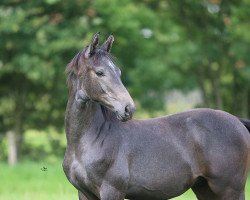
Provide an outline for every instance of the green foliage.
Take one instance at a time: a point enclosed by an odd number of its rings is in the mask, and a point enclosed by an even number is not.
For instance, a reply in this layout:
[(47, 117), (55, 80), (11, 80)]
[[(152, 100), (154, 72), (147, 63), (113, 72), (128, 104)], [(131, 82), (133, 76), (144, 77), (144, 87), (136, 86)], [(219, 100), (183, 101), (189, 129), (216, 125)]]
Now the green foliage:
[(52, 163), (58, 160), (58, 158), (63, 158), (66, 146), (66, 140), (65, 135), (62, 134), (57, 132), (54, 128), (50, 128), (45, 131), (41, 131), (31, 130), (26, 131), (23, 139), (24, 141), (21, 151), (22, 151), (22, 160), (37, 161), (42, 160), (48, 163)]
[[(247, 28), (249, 21), (249, 2), (244, 0), (240, 1), (231, 0), (231, 1), (192, 1), (185, 1), (181, 4), (175, 1), (169, 2), (169, 15), (174, 23), (182, 27), (180, 41), (183, 43), (177, 43), (172, 47), (180, 50), (172, 54), (172, 60), (178, 67), (182, 75), (181, 77), (186, 79), (183, 75), (197, 81), (184, 84), (178, 81), (181, 85), (192, 86), (192, 83), (201, 90), (204, 101), (204, 106), (225, 110), (240, 116), (248, 116), (249, 112), (248, 108), (250, 92), (249, 73), (249, 57), (247, 52), (249, 51), (249, 38), (245, 28)], [(182, 56), (183, 59), (175, 61), (178, 56)], [(183, 62), (183, 64), (177, 62), (179, 61)]]
[[(179, 89), (186, 92), (198, 88), (202, 94), (204, 102), (202, 106), (222, 109), (241, 116), (249, 117), (250, 109), (250, 56), (250, 38), (249, 34), (250, 4), (248, 0), (230, 0), (226, 1), (214, 0), (201, 1), (191, 0), (178, 1), (152, 0), (135, 1), (129, 0), (61, 1), (55, 0), (25, 1), (3, 0), (0, 4), (0, 119), (1, 134), (13, 128), (16, 132), (22, 132), (29, 129), (37, 129), (44, 130), (48, 127), (55, 127), (60, 133), (63, 128), (64, 113), (67, 97), (66, 78), (64, 74), (65, 67), (72, 57), (81, 49), (86, 46), (95, 32), (101, 31), (103, 38), (112, 32), (116, 38), (112, 53), (116, 56), (123, 73), (122, 77), (123, 81), (138, 104), (138, 107), (151, 113), (164, 109), (166, 92), (172, 89)], [(31, 154), (26, 144), (23, 148), (25, 152)]]
[(7, 160), (7, 143), (5, 139), (4, 137), (3, 139), (3, 135), (0, 135), (0, 152), (1, 152), (0, 156), (0, 160), (2, 161)]

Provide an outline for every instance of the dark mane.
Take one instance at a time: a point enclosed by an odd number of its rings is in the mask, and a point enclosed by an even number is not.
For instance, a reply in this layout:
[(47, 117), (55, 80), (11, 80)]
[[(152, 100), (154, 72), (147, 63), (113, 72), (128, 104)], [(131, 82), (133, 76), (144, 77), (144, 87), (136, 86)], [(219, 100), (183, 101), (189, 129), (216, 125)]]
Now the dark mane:
[(81, 57), (83, 53), (83, 50), (82, 50), (78, 52), (67, 66), (67, 70), (69, 71), (75, 68), (75, 67), (78, 68), (78, 64)]
[(77, 79), (76, 78), (77, 71), (79, 67), (79, 61), (82, 55), (83, 55), (84, 49), (80, 51), (79, 51), (70, 62), (66, 67), (65, 74), (66, 72), (67, 78), (67, 84), (70, 89), (73, 85), (73, 80)]

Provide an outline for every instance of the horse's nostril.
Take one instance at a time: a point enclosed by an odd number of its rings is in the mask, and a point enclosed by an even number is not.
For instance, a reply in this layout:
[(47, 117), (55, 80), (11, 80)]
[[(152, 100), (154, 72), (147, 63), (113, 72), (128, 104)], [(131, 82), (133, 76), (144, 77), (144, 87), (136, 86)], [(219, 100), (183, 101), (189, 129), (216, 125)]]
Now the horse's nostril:
[(125, 115), (128, 116), (130, 115), (130, 108), (128, 104), (125, 108)]

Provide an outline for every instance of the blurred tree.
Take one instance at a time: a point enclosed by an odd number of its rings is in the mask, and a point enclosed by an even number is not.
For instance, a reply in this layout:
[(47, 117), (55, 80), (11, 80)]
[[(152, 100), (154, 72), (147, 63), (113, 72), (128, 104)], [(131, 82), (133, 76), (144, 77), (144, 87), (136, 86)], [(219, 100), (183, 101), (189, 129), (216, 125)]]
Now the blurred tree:
[[(22, 144), (22, 132), (28, 128), (45, 129), (49, 126), (55, 126), (61, 129), (63, 124), (64, 110), (67, 96), (64, 73), (64, 67), (70, 60), (90, 39), (93, 33), (100, 30), (105, 35), (111, 32), (115, 33), (118, 48), (114, 47), (114, 53), (119, 59), (124, 72), (125, 82), (139, 99), (149, 99), (159, 95), (159, 103), (163, 100), (161, 93), (165, 87), (159, 87), (157, 83), (161, 82), (158, 75), (164, 71), (164, 64), (159, 61), (155, 55), (159, 55), (161, 45), (157, 46), (158, 42), (153, 35), (159, 25), (157, 14), (143, 4), (125, 0), (109, 2), (104, 0), (94, 1), (69, 1), (45, 0), (43, 1), (2, 1), (0, 7), (0, 33), (1, 37), (0, 74), (1, 90), (0, 119), (4, 132), (8, 132), (9, 146), (9, 163), (14, 164), (17, 160)], [(162, 108), (161, 103), (150, 105), (147, 100), (145, 105), (149, 108)], [(141, 84), (137, 76), (145, 77)], [(157, 62), (153, 71), (150, 67), (153, 63)], [(140, 70), (135, 70), (135, 66), (142, 66)], [(149, 80), (145, 74), (153, 74)], [(162, 89), (157, 92), (157, 87)], [(135, 73), (131, 72), (134, 68)]]
[[(101, 31), (103, 37), (112, 32), (115, 36), (115, 44), (111, 52), (118, 58), (118, 64), (122, 69), (124, 82), (140, 106), (152, 113), (156, 110), (162, 110), (165, 105), (164, 101), (167, 90), (176, 88), (186, 91), (199, 88), (203, 96), (204, 102), (203, 106), (222, 109), (241, 116), (249, 116), (250, 90), (250, 59), (248, 55), (250, 48), (250, 38), (248, 33), (250, 14), (250, 4), (248, 0), (206, 0), (202, 1), (188, 0), (181, 1), (159, 0), (144, 0), (140, 1), (124, 0), (106, 0), (66, 1), (52, 0), (30, 1), (2, 0), (0, 4), (0, 122), (1, 129), (0, 133), (8, 133), (9, 145), (9, 162), (13, 164), (17, 161), (22, 144), (22, 133), (29, 128), (42, 129), (52, 126), (62, 130), (63, 124), (64, 112), (67, 96), (64, 72), (65, 66), (76, 53), (87, 44), (95, 32)], [(52, 141), (51, 146), (55, 147)]]
[[(242, 0), (242, 1), (231, 0), (227, 1), (216, 0), (196, 1), (183, 1), (182, 4), (173, 1), (169, 1), (169, 12), (171, 8), (171, 16), (173, 20), (183, 28), (185, 35), (184, 40), (186, 41), (180, 46), (184, 47), (185, 43), (189, 44), (189, 48), (182, 48), (189, 59), (182, 59), (182, 62), (187, 62), (189, 66), (186, 75), (191, 76), (195, 75), (199, 87), (202, 93), (204, 101), (206, 107), (210, 107), (225, 110), (240, 116), (248, 116), (249, 112), (247, 108), (249, 103), (249, 88), (250, 84), (249, 79), (249, 60), (247, 53), (249, 50), (249, 37), (244, 37), (246, 25), (249, 21), (249, 1)], [(241, 31), (236, 31), (239, 26), (241, 26)], [(181, 69), (186, 66), (180, 65)]]
[(2, 1), (0, 7), (0, 33), (1, 37), (0, 44), (0, 80), (1, 84), (0, 89), (1, 102), (0, 106), (1, 126), (4, 132), (8, 132), (9, 146), (9, 163), (14, 165), (17, 160), (21, 147), (23, 130), (29, 128), (44, 129), (51, 125), (62, 129), (64, 114), (64, 107), (66, 103), (66, 93), (64, 71), (64, 67), (76, 51), (76, 48), (82, 46), (79, 42), (81, 37), (85, 35), (87, 31), (84, 27), (87, 22), (84, 18), (77, 17), (84, 11), (85, 3), (66, 1), (62, 2), (49, 0), (47, 1)]

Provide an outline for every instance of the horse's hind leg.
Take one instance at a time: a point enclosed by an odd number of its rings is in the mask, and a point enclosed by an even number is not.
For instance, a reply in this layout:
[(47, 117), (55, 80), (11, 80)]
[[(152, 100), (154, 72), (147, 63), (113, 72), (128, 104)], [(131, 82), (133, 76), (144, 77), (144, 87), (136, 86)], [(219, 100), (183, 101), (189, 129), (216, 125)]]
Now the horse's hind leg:
[(219, 186), (215, 183), (214, 185), (213, 181), (209, 182), (205, 179), (204, 178), (200, 178), (195, 184), (192, 188), (193, 191), (196, 195), (198, 199), (199, 200), (212, 200), (210, 199), (217, 200), (245, 200), (244, 188), (240, 191), (241, 190), (235, 190), (229, 186), (223, 187), (223, 184), (219, 184)]
[(192, 189), (196, 196), (198, 200), (219, 200), (218, 196), (211, 190), (208, 184), (207, 180), (201, 177), (200, 177), (191, 189)]
[(229, 191), (229, 192), (225, 194), (220, 198), (223, 200), (245, 200), (245, 195), (243, 190), (242, 192), (236, 191)]
[[(236, 186), (234, 183), (228, 184), (223, 184), (223, 182), (218, 182), (214, 180), (212, 180), (208, 183), (211, 189), (211, 190), (216, 191), (217, 195), (218, 195), (218, 199), (223, 200), (245, 200), (244, 187), (245, 186), (241, 186), (240, 187), (241, 183), (238, 183)], [(237, 183), (236, 179), (235, 182), (236, 183)]]

